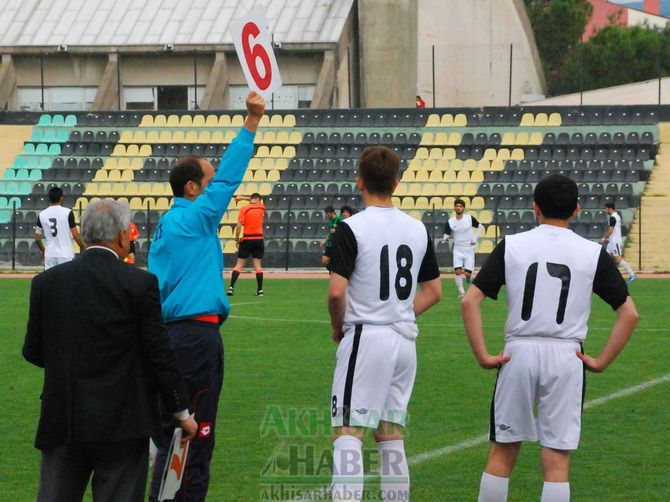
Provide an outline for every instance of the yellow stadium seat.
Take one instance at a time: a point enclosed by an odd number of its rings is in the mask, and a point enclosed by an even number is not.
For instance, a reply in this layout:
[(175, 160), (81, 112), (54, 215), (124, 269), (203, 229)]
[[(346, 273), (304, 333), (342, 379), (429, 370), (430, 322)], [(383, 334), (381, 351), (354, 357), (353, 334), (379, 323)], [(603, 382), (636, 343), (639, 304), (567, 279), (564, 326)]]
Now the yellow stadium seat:
[(139, 150), (139, 156), (144, 157), (150, 157), (152, 154), (152, 149), (151, 145), (147, 144), (142, 144)]
[(443, 159), (447, 160), (451, 160), (456, 159), (456, 150), (453, 148), (445, 148), (444, 151), (443, 155)]
[(107, 181), (112, 182), (122, 181), (121, 180), (121, 174), (119, 170), (115, 169), (113, 170), (108, 171), (107, 177)]
[(272, 131), (266, 131), (263, 135), (263, 141), (261, 141), (265, 144), (275, 144), (276, 142), (276, 136), (274, 132)]
[(473, 197), (471, 203), (471, 209), (480, 210), (478, 209), (483, 209), (485, 206), (485, 202), (483, 198), (484, 197), (476, 196), (478, 197)]
[(151, 195), (154, 196), (160, 196), (165, 195), (163, 184), (158, 182), (156, 182), (151, 184)]
[(470, 175), (468, 171), (464, 169), (460, 171), (459, 171), (456, 177), (456, 181), (460, 183), (468, 183), (470, 180)]
[(406, 210), (410, 210), (414, 209), (414, 198), (409, 196), (407, 197), (403, 197), (401, 205), (401, 209)]
[(93, 181), (98, 182), (107, 181), (109, 171), (110, 172), (112, 172), (104, 169), (99, 169), (96, 173), (93, 179)]
[(492, 211), (488, 210), (483, 210), (479, 212), (478, 218), (479, 222), (487, 225), (492, 222)]
[(266, 172), (265, 170), (259, 170), (254, 172), (252, 179), (256, 182), (263, 182), (267, 181), (267, 177)]
[(139, 146), (136, 144), (130, 144), (132, 145), (127, 145), (126, 150), (125, 156), (133, 156), (131, 157), (139, 156)]
[(165, 197), (160, 197), (156, 199), (156, 202), (155, 209), (164, 211), (169, 209), (170, 205), (169, 200)]
[(248, 169), (254, 171), (260, 169), (261, 169), (261, 160), (257, 158), (251, 158), (248, 167)]
[(445, 183), (452, 183), (456, 182), (457, 174), (456, 176), (456, 171), (452, 170), (447, 170), (449, 171), (445, 171), (442, 178), (442, 182)]
[(259, 122), (259, 127), (269, 127), (270, 123), (270, 120), (267, 114), (264, 114), (261, 118)]
[(469, 171), (473, 171), (476, 169), (477, 163), (478, 162), (471, 158), (464, 160), (462, 169)]
[(460, 133), (456, 132), (451, 132), (449, 135), (448, 142), (447, 144), (451, 146), (456, 146), (460, 145), (461, 141), (461, 137)]
[(452, 195), (457, 196), (463, 195), (463, 185), (460, 183), (454, 183), (450, 185), (448, 193)]
[(139, 184), (138, 189), (138, 195), (144, 196), (148, 196), (151, 195), (152, 186), (153, 185), (147, 182), (143, 182)]
[(215, 144), (224, 143), (224, 133), (221, 131), (214, 131), (211, 136), (211, 140), (210, 142)]
[(429, 158), (429, 152), (428, 148), (424, 147), (419, 147), (416, 152), (415, 157), (417, 159), (423, 160)]
[(430, 114), (427, 120), (426, 127), (440, 127), (440, 116), (437, 114)]
[(431, 196), (435, 194), (436, 187), (435, 184), (431, 183), (425, 183), (421, 186), (421, 190), (420, 195)]
[(105, 162), (103, 168), (107, 170), (116, 169), (118, 165), (118, 159), (114, 157), (109, 157)]
[(172, 135), (172, 142), (175, 143), (185, 143), (185, 136), (184, 131), (175, 131)]
[(279, 180), (280, 176), (280, 172), (277, 170), (270, 170), (269, 172), (268, 170), (266, 177), (267, 177), (267, 181), (271, 182), (275, 182)]
[[(157, 143), (160, 141), (160, 137), (158, 131), (154, 130), (150, 130), (146, 135), (146, 142), (149, 143)], [(168, 132), (169, 135), (169, 131), (165, 131)]]
[[(122, 131), (119, 139), (119, 143), (132, 143), (133, 141), (133, 132), (128, 130), (123, 130), (125, 131)], [(140, 132), (138, 130), (136, 134)]]
[(483, 171), (479, 170), (475, 170), (477, 171), (472, 171), (470, 178), (470, 181), (473, 182), (478, 183), (482, 183), (484, 180), (484, 175)]
[(434, 196), (430, 198), (429, 203), (429, 207), (434, 210), (438, 210), (443, 208), (443, 197)]
[(233, 254), (237, 253), (238, 250), (236, 242), (230, 239), (223, 242), (222, 247), (222, 252), (225, 254)]
[[(276, 138), (275, 142), (279, 144), (289, 144), (289, 136), (288, 131), (280, 131), (276, 134)], [(275, 117), (277, 116), (273, 116), (273, 118)]]
[(516, 140), (514, 132), (509, 131), (504, 133), (503, 134), (501, 142), (502, 145), (514, 145)]
[(481, 159), (477, 162), (477, 170), (480, 171), (485, 171), (490, 169), (491, 160)]
[(111, 184), (111, 195), (116, 197), (120, 196), (125, 195), (125, 191), (126, 183), (118, 182)]
[(274, 169), (275, 163), (275, 159), (267, 157), (268, 158), (259, 159), (255, 159), (259, 161), (260, 161), (260, 169), (267, 171)]
[(132, 137), (133, 138), (129, 141), (120, 141), (118, 142), (125, 143), (142, 143), (146, 142), (146, 131), (144, 130), (137, 130)]
[(139, 170), (143, 168), (143, 159), (139, 157), (135, 157), (137, 158), (129, 159), (130, 160), (129, 167), (123, 169), (129, 169), (133, 171)]
[(211, 136), (212, 136), (211, 132), (204, 130), (206, 131), (201, 131), (198, 133), (197, 142), (200, 143), (208, 144), (208, 143), (212, 142)]
[(433, 144), (436, 145), (445, 146), (449, 144), (449, 136), (444, 132), (439, 132), (435, 134), (435, 136)]
[(497, 153), (496, 149), (494, 148), (487, 148), (484, 152), (484, 154), (482, 158), (485, 160), (492, 161), (496, 159)]
[(116, 144), (113, 151), (111, 156), (124, 156), (126, 153), (126, 146), (123, 144)]
[(164, 131), (160, 131), (160, 135), (159, 140), (160, 143), (171, 143), (172, 141), (172, 135), (171, 131), (167, 130), (162, 130)]
[(548, 117), (546, 113), (541, 112), (536, 115), (534, 125), (537, 126), (547, 126), (548, 124)]
[(253, 176), (253, 171), (248, 170), (244, 172), (243, 179), (242, 181), (245, 182), (253, 180), (254, 174)]
[(238, 115), (234, 115), (231, 119), (231, 124), (229, 124), (233, 127), (239, 127), (243, 126), (244, 122), (244, 116), (242, 115), (236, 114)]
[(415, 206), (414, 204), (415, 209), (424, 210), (430, 209), (429, 208), (429, 202), (427, 197), (418, 197), (415, 201)]
[(452, 124), (456, 127), (463, 127), (467, 126), (467, 118), (465, 114), (457, 114), (454, 118), (454, 124)]
[(449, 196), (444, 198), (443, 203), (443, 209), (453, 209), (455, 200), (455, 197), (451, 196)]
[(187, 143), (197, 143), (198, 141), (198, 132), (193, 130), (191, 130), (186, 132), (184, 142)]
[(444, 158), (444, 155), (443, 158), (437, 161), (436, 166), (435, 164), (435, 169), (443, 172), (449, 169), (450, 169), (450, 161)]
[(527, 132), (520, 132), (516, 135), (516, 139), (515, 144), (521, 146), (523, 146), (528, 145), (530, 140)]
[(231, 118), (228, 114), (224, 114), (218, 117), (218, 127), (231, 127)]
[(477, 250), (478, 253), (491, 253), (493, 250), (494, 246), (492, 241), (488, 239), (484, 240), (482, 240), (478, 243)]
[(562, 124), (562, 118), (559, 112), (554, 112), (549, 115), (547, 125), (550, 126), (561, 126)]
[(187, 128), (194, 127), (193, 121), (193, 117), (189, 115), (181, 115), (179, 119), (179, 126)]
[(514, 160), (523, 160), (524, 158), (524, 150), (521, 148), (514, 148), (511, 153), (511, 159)]
[(104, 197), (111, 195), (112, 191), (112, 186), (110, 183), (104, 182), (106, 183), (100, 183), (97, 188), (97, 195)]
[(488, 238), (495, 238), (500, 235), (498, 229), (496, 225), (490, 224), (492, 225), (487, 226), (485, 236)]
[(236, 136), (236, 132), (232, 131), (227, 131), (225, 134), (223, 143), (229, 144), (230, 143), (234, 140)]
[(438, 182), (442, 182), (442, 180), (443, 176), (441, 171), (436, 169), (432, 171), (431, 170), (428, 181), (435, 183)]
[(542, 144), (543, 142), (543, 136), (541, 132), (534, 132), (530, 135), (529, 144), (529, 145), (534, 146), (538, 146)]
[(302, 135), (299, 131), (294, 131), (290, 133), (289, 143), (294, 145), (299, 144), (301, 143), (302, 139)]
[(228, 239), (233, 238), (233, 227), (228, 225), (223, 225), (219, 230), (219, 237), (221, 238)]
[(521, 120), (520, 126), (531, 126), (535, 125), (535, 119), (532, 113), (524, 113)]
[(425, 146), (430, 146), (434, 144), (434, 136), (431, 132), (427, 132), (423, 134), (421, 138), (420, 145)]
[(271, 194), (272, 190), (272, 185), (269, 183), (261, 183), (258, 189), (258, 193), (263, 196), (266, 196)]
[(197, 114), (194, 118), (193, 127), (218, 127), (218, 116), (211, 114), (206, 117)]
[(394, 193), (395, 196), (402, 196), (407, 195), (408, 186), (411, 186), (411, 183), (400, 183), (397, 187)]
[[(131, 210), (139, 210), (143, 209), (143, 202), (141, 198), (139, 197), (132, 197), (129, 202), (129, 206)], [(135, 191), (137, 191), (137, 187), (135, 185)]]
[(85, 209), (88, 203), (88, 199), (84, 197), (79, 197), (76, 202), (75, 204), (75, 208), (83, 210), (84, 209)]
[(452, 127), (454, 124), (454, 118), (452, 114), (448, 113), (442, 115), (440, 123), (441, 128), (442, 127)]
[(401, 180), (403, 182), (411, 182), (415, 181), (415, 171), (413, 171), (409, 169), (407, 169), (403, 174)]
[(154, 124), (154, 119), (152, 115), (144, 115), (141, 120), (140, 127), (152, 127)]
[(161, 114), (160, 115), (156, 115), (154, 118), (154, 126), (157, 127), (165, 127), (167, 122), (166, 116)]
[[(126, 195), (130, 197), (130, 196), (134, 196), (138, 195), (138, 188), (137, 184), (132, 182), (132, 178), (131, 181), (126, 183)], [(132, 175), (132, 171), (128, 171), (131, 172)]]
[[(288, 158), (281, 158), (279, 159), (274, 159), (275, 170), (276, 169), (282, 171), (288, 168)], [(284, 151), (285, 155), (287, 150), (285, 147)]]
[(490, 165), (490, 169), (493, 171), (500, 171), (504, 170), (504, 162), (500, 160), (492, 160)]
[(270, 118), (269, 126), (272, 127), (276, 127), (278, 128), (283, 127), (283, 122), (282, 117), (283, 116), (275, 114), (277, 115), (272, 115)]
[(444, 196), (449, 194), (450, 186), (448, 183), (440, 183), (435, 186), (435, 195), (438, 196)]
[(254, 140), (254, 144), (262, 144), (264, 143), (263, 138), (263, 132), (259, 130), (255, 135)]
[(409, 161), (408, 166), (408, 170), (416, 171), (421, 170), (422, 166), (422, 161), (419, 159), (414, 158)]
[(511, 156), (510, 150), (506, 148), (501, 148), (497, 153), (496, 160), (501, 160), (503, 161), (510, 160)]
[(180, 123), (180, 119), (178, 115), (174, 114), (172, 114), (167, 117), (166, 124), (167, 127), (179, 127)]
[(271, 147), (270, 152), (270, 157), (275, 158), (279, 158), (283, 156), (283, 150), (281, 146), (277, 145)]
[(429, 180), (429, 176), (427, 171), (423, 170), (416, 172), (415, 176), (414, 181), (419, 182), (428, 182)]
[(435, 147), (430, 149), (429, 154), (429, 159), (438, 160), (442, 158), (443, 154), (443, 149), (441, 148)]
[(401, 198), (399, 197), (393, 196), (392, 199), (392, 203), (395, 207), (399, 208), (401, 206), (402, 202)]
[(296, 119), (294, 115), (292, 114), (288, 114), (284, 116), (283, 121), (283, 127), (295, 127), (296, 125)]
[(270, 155), (270, 151), (267, 145), (261, 145), (260, 147), (259, 145), (256, 155), (256, 157), (260, 158), (269, 157)]

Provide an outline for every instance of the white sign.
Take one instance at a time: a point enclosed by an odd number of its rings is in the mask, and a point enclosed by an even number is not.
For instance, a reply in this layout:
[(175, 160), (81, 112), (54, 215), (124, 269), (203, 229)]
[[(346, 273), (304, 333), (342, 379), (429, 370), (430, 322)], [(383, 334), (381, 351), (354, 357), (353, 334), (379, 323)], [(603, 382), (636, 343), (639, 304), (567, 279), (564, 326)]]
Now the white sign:
[(182, 428), (176, 428), (174, 432), (166, 460), (158, 496), (159, 501), (173, 500), (176, 493), (180, 488), (183, 477), (187, 454), (190, 441), (183, 447), (181, 446)]
[(259, 8), (254, 8), (238, 21), (231, 23), (230, 30), (238, 57), (250, 89), (255, 91), (262, 95), (264, 99), (268, 100), (273, 92), (281, 87), (282, 83), (276, 59), (273, 51), (271, 38), (267, 30), (267, 24), (263, 10)]

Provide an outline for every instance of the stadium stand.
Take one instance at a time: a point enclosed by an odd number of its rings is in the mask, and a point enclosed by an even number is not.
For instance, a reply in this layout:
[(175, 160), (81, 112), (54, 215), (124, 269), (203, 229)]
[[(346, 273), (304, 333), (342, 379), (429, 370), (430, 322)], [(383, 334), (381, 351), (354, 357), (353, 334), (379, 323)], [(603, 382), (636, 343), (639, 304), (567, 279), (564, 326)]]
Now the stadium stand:
[[(578, 183), (583, 211), (573, 227), (577, 233), (594, 240), (604, 234), (606, 222), (603, 203), (614, 201), (627, 229), (633, 222), (658, 150), (658, 118), (654, 109), (641, 107), (528, 110), (517, 108), (494, 108), (447, 110), (303, 110), (265, 115), (255, 142), (255, 153), (238, 193), (260, 192), (267, 206), (265, 229), (268, 267), (316, 267), (319, 263), (319, 242), (327, 232), (322, 209), (328, 205), (361, 207), (361, 200), (355, 190), (356, 162), (365, 146), (383, 144), (393, 148), (401, 158), (402, 179), (394, 198), (396, 205), (424, 223), (435, 238), (440, 262), (448, 266), (450, 250), (439, 241), (455, 197), (465, 198), (468, 208), (487, 228), (477, 250), (480, 260), (503, 235), (527, 230), (535, 224), (531, 209), (533, 187), (542, 176), (556, 172), (566, 174)], [(63, 187), (67, 206), (74, 208), (77, 217), (90, 200), (104, 196), (127, 200), (141, 233), (138, 263), (144, 264), (153, 228), (173, 199), (168, 182), (169, 169), (180, 155), (200, 155), (210, 160), (215, 167), (244, 120), (241, 114), (142, 114), (125, 112), (81, 115), (42, 114), (34, 127), (22, 131), (22, 147), (0, 179), (0, 260), (7, 262), (13, 249), (18, 265), (35, 266), (39, 257), (32, 244), (34, 214), (47, 206), (45, 194), (53, 184)], [(231, 237), (239, 209), (234, 202), (222, 221), (219, 234), (227, 261), (234, 258), (235, 247)]]

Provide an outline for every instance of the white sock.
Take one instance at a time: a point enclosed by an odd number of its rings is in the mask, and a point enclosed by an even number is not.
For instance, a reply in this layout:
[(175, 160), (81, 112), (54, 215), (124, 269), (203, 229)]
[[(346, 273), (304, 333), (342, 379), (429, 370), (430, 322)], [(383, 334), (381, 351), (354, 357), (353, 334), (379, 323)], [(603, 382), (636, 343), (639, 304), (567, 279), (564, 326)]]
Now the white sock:
[(622, 259), (619, 263), (619, 264), (629, 276), (635, 275), (634, 274), (634, 272), (630, 266), (626, 261)]
[(481, 479), (478, 502), (506, 502), (508, 491), (509, 478), (498, 477), (484, 472)]
[(463, 275), (456, 275), (455, 278), (455, 282), (457, 286), (458, 290), (460, 294), (464, 294), (464, 284), (463, 286), (464, 280)]
[(406, 459), (403, 440), (395, 440), (376, 443), (380, 457), (381, 469), (380, 477), (381, 481), (382, 500), (409, 501), (410, 482), (408, 464)]
[(333, 477), (331, 489), (333, 501), (361, 501), (364, 482), (363, 462), (362, 453), (362, 442), (358, 439), (352, 436), (340, 436), (334, 441), (333, 464)]
[(545, 480), (541, 498), (541, 502), (570, 502), (570, 486), (569, 482), (546, 482)]

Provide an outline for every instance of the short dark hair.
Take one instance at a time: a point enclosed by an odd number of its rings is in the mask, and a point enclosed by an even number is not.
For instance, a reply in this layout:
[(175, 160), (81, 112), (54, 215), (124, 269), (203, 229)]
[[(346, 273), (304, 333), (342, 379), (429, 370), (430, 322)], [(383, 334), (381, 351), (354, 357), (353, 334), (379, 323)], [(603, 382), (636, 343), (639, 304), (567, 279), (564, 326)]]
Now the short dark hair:
[(341, 213), (346, 211), (350, 213), (351, 214), (353, 214), (353, 211), (351, 207), (347, 205), (340, 207), (340, 211)]
[(358, 171), (367, 191), (373, 194), (388, 196), (392, 195), (399, 171), (400, 159), (397, 153), (385, 146), (371, 146), (362, 151)]
[(568, 220), (577, 207), (578, 201), (578, 189), (576, 183), (568, 177), (562, 175), (554, 174), (541, 179), (534, 190), (533, 197), (534, 201), (538, 206), (542, 214), (546, 218), (551, 218), (564, 220)]
[(61, 188), (57, 186), (55, 186), (50, 189), (48, 193), (48, 197), (50, 202), (53, 203), (57, 203), (61, 200), (63, 196), (63, 192)]
[(170, 172), (169, 179), (173, 194), (177, 197), (184, 197), (184, 186), (188, 181), (192, 181), (200, 185), (204, 176), (204, 172), (200, 163), (202, 157), (198, 156), (185, 156), (178, 159)]
[(459, 204), (465, 207), (466, 205), (464, 200), (460, 198), (459, 198), (454, 201), (454, 207), (457, 204)]
[(256, 199), (260, 200), (261, 199), (261, 195), (259, 193), (255, 192), (251, 194), (250, 199)]
[(615, 210), (615, 204), (612, 202), (608, 202), (604, 204), (604, 207), (607, 208)]
[(324, 208), (324, 211), (327, 213), (331, 213), (335, 212), (335, 211), (334, 207), (329, 205)]

